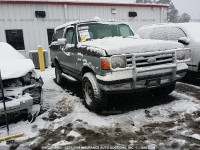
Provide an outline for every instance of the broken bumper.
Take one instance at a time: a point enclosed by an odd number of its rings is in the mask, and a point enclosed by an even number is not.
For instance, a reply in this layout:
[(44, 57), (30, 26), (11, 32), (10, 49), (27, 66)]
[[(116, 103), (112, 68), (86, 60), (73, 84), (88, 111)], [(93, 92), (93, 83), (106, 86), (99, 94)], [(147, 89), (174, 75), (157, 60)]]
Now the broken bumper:
[(160, 68), (156, 67), (152, 67), (140, 69), (125, 70), (121, 71), (112, 72), (108, 74), (105, 76), (101, 76), (97, 75), (97, 80), (100, 88), (104, 91), (108, 93), (118, 92), (120, 93), (127, 92), (131, 92), (142, 91), (155, 88), (167, 86), (171, 84), (175, 84), (176, 81), (182, 78), (186, 75), (188, 67), (185, 63), (177, 63), (179, 64), (160, 65)]
[[(28, 94), (26, 94), (18, 98), (10, 100), (11, 101), (6, 101), (6, 107), (7, 113), (10, 113), (26, 109), (30, 108), (33, 104), (33, 98)], [(0, 115), (2, 115), (6, 112), (4, 112), (4, 107), (2, 102), (0, 102)]]

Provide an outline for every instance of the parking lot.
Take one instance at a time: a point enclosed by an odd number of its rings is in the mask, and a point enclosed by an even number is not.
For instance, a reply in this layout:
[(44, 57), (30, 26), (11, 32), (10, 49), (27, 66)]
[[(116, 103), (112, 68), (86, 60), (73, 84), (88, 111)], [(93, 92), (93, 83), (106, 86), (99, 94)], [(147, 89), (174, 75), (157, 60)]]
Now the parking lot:
[[(173, 148), (177, 149), (181, 148), (196, 149), (200, 147), (200, 136), (199, 123), (200, 119), (199, 86), (178, 82), (174, 92), (168, 96), (162, 97), (151, 97), (138, 94), (139, 95), (119, 95), (109, 96), (109, 105), (107, 109), (102, 112), (102, 114), (96, 114), (90, 111), (82, 104), (83, 98), (80, 83), (74, 83), (66, 82), (64, 86), (60, 87), (54, 81), (55, 77), (53, 68), (49, 68), (44, 72), (40, 72), (44, 81), (43, 92), (43, 111), (32, 124), (27, 121), (21, 121), (15, 124), (14, 123), (10, 125), (10, 133), (13, 134), (21, 132), (25, 132), (24, 136), (5, 142), (0, 143), (1, 146), (22, 149), (58, 149), (67, 148), (67, 146), (109, 146), (110, 149), (115, 148), (114, 146), (121, 146), (117, 149), (132, 148), (147, 148), (151, 149), (158, 148)], [(0, 132), (0, 136), (6, 136), (6, 127), (1, 127)]]

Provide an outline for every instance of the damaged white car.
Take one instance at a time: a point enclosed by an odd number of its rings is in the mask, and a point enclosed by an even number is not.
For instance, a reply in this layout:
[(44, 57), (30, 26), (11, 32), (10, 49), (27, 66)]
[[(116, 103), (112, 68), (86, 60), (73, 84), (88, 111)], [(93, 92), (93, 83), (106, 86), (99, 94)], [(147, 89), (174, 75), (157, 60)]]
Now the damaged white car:
[[(38, 114), (40, 110), (41, 98), (41, 94), (43, 82), (40, 76), (34, 69), (34, 65), (32, 61), (33, 60), (27, 59), (13, 48), (13, 47), (6, 43), (2, 42), (0, 42), (0, 63), (1, 79), (3, 84), (4, 98), (6, 106), (7, 113), (10, 114), (14, 114), (14, 118), (15, 118), (20, 114), (26, 114), (31, 117), (32, 120), (36, 114)], [(2, 121), (2, 117), (5, 112), (4, 113), (3, 101), (2, 103), (3, 97), (2, 90), (0, 90), (0, 109), (1, 123)], [(26, 112), (28, 113), (23, 113)]]

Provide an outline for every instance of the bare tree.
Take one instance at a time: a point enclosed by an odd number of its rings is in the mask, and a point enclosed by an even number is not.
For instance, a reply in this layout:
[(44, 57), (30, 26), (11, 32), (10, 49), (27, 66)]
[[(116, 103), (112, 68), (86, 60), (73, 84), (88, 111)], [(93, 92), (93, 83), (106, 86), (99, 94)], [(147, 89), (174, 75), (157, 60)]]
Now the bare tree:
[(175, 23), (182, 22), (189, 22), (191, 18), (189, 14), (185, 13), (184, 13), (180, 15), (179, 16), (179, 11), (177, 10), (172, 2), (172, 0), (136, 0), (136, 3), (151, 3), (164, 4), (168, 4), (169, 6), (167, 14), (167, 18), (169, 22)]
[(179, 22), (189, 22), (191, 18), (191, 16), (187, 13), (183, 13), (180, 17)]

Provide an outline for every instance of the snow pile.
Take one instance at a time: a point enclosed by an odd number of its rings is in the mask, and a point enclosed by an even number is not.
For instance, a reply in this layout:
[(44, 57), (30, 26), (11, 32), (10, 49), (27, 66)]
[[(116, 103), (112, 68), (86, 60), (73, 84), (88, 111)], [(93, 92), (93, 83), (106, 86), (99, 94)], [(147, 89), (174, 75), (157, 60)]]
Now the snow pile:
[(59, 146), (64, 146), (72, 144), (72, 142), (69, 142), (65, 140), (61, 140), (63, 141), (60, 141), (56, 143), (49, 147), (49, 149), (57, 149), (55, 148), (59, 149), (61, 147)]
[(67, 135), (67, 136), (71, 136), (76, 137), (76, 138), (81, 136), (78, 132), (74, 131), (70, 131)]
[(17, 78), (23, 76), (30, 71), (34, 69), (34, 65), (32, 61), (33, 60), (27, 59), (8, 44), (3, 42), (0, 42), (0, 68), (2, 79), (4, 80), (13, 78)]
[(108, 37), (110, 38), (99, 39), (90, 41), (86, 41), (81, 43), (81, 46), (86, 46), (91, 48), (89, 49), (90, 51), (92, 47), (94, 47), (93, 51), (95, 51), (97, 47), (98, 48), (102, 49), (107, 51), (108, 55), (121, 54), (129, 53), (146, 52), (151, 52), (163, 50), (167, 50), (179, 48), (183, 48), (183, 45), (179, 43), (175, 42), (168, 41), (154, 40), (136, 39), (129, 37), (131, 38), (115, 37)]

